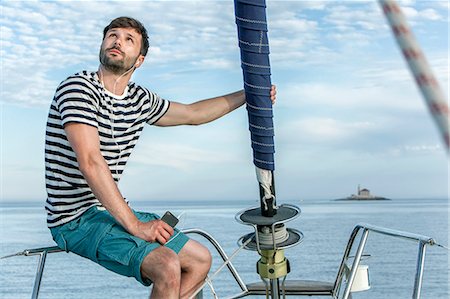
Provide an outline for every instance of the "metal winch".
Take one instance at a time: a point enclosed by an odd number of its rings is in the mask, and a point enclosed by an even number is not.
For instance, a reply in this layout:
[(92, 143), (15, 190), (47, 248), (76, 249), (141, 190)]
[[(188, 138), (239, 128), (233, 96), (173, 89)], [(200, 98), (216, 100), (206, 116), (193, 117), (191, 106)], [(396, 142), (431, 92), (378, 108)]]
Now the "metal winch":
[(260, 256), (257, 266), (257, 272), (265, 284), (266, 288), (266, 297), (270, 294), (271, 298), (280, 298), (280, 278), (283, 282), (290, 271), (289, 260), (285, 257), (284, 250), (300, 243), (303, 238), (303, 233), (295, 229), (285, 227), (285, 223), (294, 219), (300, 216), (301, 210), (297, 206), (289, 204), (284, 204), (277, 207), (274, 197), (267, 201), (261, 191), (261, 206), (243, 210), (234, 217), (240, 223), (254, 227), (254, 232), (244, 235), (238, 241), (240, 247), (244, 245), (244, 249), (257, 251)]

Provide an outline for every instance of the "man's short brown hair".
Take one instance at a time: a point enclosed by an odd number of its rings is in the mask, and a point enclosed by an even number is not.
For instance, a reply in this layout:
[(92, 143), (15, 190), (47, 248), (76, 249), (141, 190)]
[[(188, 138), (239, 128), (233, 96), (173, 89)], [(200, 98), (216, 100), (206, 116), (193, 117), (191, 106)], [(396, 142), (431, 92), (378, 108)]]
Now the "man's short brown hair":
[(104, 28), (103, 33), (103, 39), (105, 38), (106, 34), (110, 29), (117, 28), (132, 28), (136, 30), (142, 37), (142, 41), (140, 54), (144, 56), (147, 54), (149, 46), (148, 34), (146, 29), (145, 28), (142, 23), (135, 19), (128, 17), (119, 17), (113, 20), (112, 20), (110, 24)]

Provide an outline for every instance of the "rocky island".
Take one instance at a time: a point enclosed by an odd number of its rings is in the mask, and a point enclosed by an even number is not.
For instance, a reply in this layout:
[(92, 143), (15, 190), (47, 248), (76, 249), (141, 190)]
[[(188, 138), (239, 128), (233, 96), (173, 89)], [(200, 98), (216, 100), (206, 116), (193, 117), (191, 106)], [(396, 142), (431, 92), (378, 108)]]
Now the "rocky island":
[(372, 195), (369, 190), (365, 188), (361, 189), (359, 184), (358, 187), (357, 194), (352, 194), (352, 195), (345, 198), (337, 199), (338, 200), (356, 200), (360, 201), (373, 200), (390, 200), (390, 199), (383, 197)]

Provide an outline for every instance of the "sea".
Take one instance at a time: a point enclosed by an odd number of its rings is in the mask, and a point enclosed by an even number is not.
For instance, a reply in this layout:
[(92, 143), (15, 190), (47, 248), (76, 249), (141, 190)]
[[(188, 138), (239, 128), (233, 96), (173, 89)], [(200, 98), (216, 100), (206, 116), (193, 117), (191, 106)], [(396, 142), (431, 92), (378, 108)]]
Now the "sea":
[[(298, 229), (304, 234), (304, 239), (297, 246), (284, 250), (292, 268), (287, 279), (302, 279), (334, 282), (346, 246), (351, 233), (356, 224), (364, 223), (433, 237), (439, 244), (449, 247), (449, 199), (418, 199), (396, 199), (388, 201), (358, 201), (302, 200), (282, 202), (297, 205), (302, 211), (300, 217), (286, 223), (287, 227)], [(122, 277), (70, 252), (48, 254), (39, 297), (51, 299), (60, 298), (148, 298), (151, 289), (141, 285), (132, 278)], [(370, 287), (368, 291), (353, 293), (353, 298), (382, 299), (412, 298), (418, 249), (418, 243), (370, 232), (362, 263), (369, 266)], [(239, 211), (258, 205), (256, 201), (187, 201), (176, 200), (163, 202), (151, 201), (130, 202), (133, 209), (163, 213), (168, 210), (181, 217), (177, 228), (199, 228), (211, 234), (230, 256), (239, 247), (237, 242), (240, 237), (252, 231), (251, 227), (240, 224), (234, 218)], [(43, 202), (9, 202), (2, 200), (0, 204), (0, 228), (1, 238), (0, 257), (28, 249), (55, 245), (46, 226)], [(0, 260), (0, 298), (9, 299), (30, 298), (38, 261), (38, 256), (17, 256)], [(449, 250), (438, 246), (427, 246), (421, 298), (436, 299), (450, 299), (449, 282)], [(256, 264), (259, 258), (257, 252), (241, 249), (232, 261), (245, 283), (259, 282), (260, 278), (256, 271)], [(225, 298), (239, 293), (240, 289), (226, 268), (213, 278), (214, 295), (209, 286), (204, 289), (204, 298)], [(192, 237), (206, 245), (213, 254), (212, 274), (223, 262), (213, 247), (200, 237)]]

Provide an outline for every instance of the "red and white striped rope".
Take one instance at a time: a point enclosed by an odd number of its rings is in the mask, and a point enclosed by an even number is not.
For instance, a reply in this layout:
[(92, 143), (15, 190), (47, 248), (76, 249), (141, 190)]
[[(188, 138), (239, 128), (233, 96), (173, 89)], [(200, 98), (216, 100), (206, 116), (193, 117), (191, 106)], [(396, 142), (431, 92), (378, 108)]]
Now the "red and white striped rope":
[(401, 9), (395, 0), (378, 0), (381, 6), (391, 28), (394, 34), (396, 40), (404, 56), (429, 109), (441, 133), (448, 153), (450, 148), (449, 123), (449, 118), (450, 112), (447, 100), (438, 83), (418, 43), (413, 34)]

